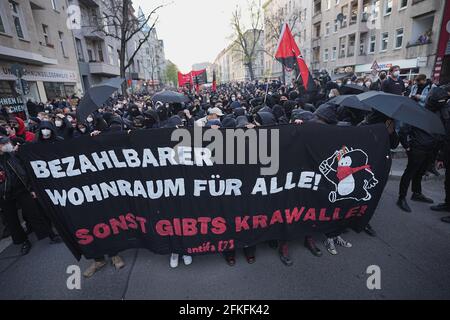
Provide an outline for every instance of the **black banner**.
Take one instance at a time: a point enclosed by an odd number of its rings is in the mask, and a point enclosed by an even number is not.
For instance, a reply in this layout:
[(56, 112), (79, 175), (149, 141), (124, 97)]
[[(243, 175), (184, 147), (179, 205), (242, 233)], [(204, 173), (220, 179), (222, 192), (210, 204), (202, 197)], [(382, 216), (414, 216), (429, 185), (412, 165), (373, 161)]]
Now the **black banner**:
[[(361, 127), (338, 127), (315, 124), (305, 124), (242, 130), (227, 129), (213, 130), (191, 129), (187, 130), (159, 129), (107, 134), (48, 144), (30, 144), (22, 147), (20, 157), (25, 160), (33, 186), (66, 243), (76, 257), (94, 258), (106, 254), (114, 254), (130, 248), (146, 248), (158, 254), (176, 253), (199, 254), (220, 252), (273, 239), (288, 240), (299, 238), (312, 231), (331, 232), (350, 227), (360, 232), (372, 217), (387, 181), (391, 164), (388, 135), (384, 125)], [(197, 140), (196, 130), (205, 136), (199, 141), (213, 141), (216, 145), (206, 142), (189, 147), (177, 146), (180, 140), (171, 141), (172, 134), (190, 134)], [(268, 167), (279, 169), (267, 175), (260, 170)], [(247, 134), (247, 140), (240, 141), (233, 135)], [(242, 159), (242, 145), (248, 152)], [(214, 134), (224, 136), (222, 144), (219, 136), (209, 137)], [(264, 145), (271, 148), (264, 154)], [(230, 150), (230, 142), (236, 142)]]

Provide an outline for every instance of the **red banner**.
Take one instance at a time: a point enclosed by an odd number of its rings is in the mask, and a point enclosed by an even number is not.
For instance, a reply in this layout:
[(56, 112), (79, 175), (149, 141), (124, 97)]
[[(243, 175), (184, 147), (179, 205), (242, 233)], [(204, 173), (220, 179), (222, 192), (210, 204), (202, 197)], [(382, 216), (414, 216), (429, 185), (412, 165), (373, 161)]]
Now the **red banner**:
[(206, 83), (206, 69), (202, 69), (204, 70), (192, 71), (186, 74), (182, 74), (181, 72), (178, 72), (178, 86), (181, 87), (185, 86), (186, 84), (190, 84), (192, 88), (193, 84), (198, 84), (200, 85)]

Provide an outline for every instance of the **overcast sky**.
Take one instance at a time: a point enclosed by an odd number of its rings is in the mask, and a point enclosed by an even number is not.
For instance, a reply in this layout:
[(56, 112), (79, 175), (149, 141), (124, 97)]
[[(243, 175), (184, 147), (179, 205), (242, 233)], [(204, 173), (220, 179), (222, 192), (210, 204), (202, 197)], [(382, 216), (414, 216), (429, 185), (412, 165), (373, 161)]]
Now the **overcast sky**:
[(230, 24), (231, 16), (233, 11), (238, 3), (243, 9), (244, 18), (248, 2), (244, 0), (134, 0), (132, 1), (136, 9), (141, 6), (145, 14), (149, 13), (159, 4), (166, 4), (166, 6), (158, 11), (159, 21), (157, 28), (158, 38), (164, 40), (166, 59), (169, 59), (177, 65), (182, 72), (189, 72), (193, 63), (212, 62), (219, 52), (229, 44), (232, 31)]

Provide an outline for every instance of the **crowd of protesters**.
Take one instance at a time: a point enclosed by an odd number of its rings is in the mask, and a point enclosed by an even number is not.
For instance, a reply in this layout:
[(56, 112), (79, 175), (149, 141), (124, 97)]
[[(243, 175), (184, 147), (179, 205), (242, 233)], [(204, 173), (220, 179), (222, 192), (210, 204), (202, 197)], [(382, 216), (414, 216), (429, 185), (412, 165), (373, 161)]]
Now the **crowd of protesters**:
[[(408, 155), (408, 163), (400, 183), (398, 205), (403, 211), (411, 211), (406, 199), (409, 187), (412, 182), (412, 200), (429, 203), (434, 202), (422, 193), (421, 180), (428, 171), (437, 175), (436, 168), (449, 167), (450, 163), (450, 88), (435, 85), (424, 75), (418, 75), (413, 82), (401, 79), (399, 66), (393, 66), (390, 70), (366, 77), (349, 76), (332, 81), (327, 73), (323, 72), (314, 80), (315, 90), (307, 93), (299, 80), (284, 86), (280, 81), (264, 82), (229, 83), (218, 86), (216, 90), (204, 89), (195, 92), (184, 89), (184, 93), (189, 97), (190, 103), (164, 103), (151, 100), (151, 96), (133, 95), (126, 98), (119, 95), (111, 99), (82, 122), (77, 121), (76, 112), (77, 98), (38, 104), (28, 101), (30, 120), (27, 127), (22, 119), (3, 113), (0, 117), (0, 178), (2, 218), (14, 243), (22, 245), (22, 253), (27, 254), (32, 246), (26, 234), (34, 231), (39, 239), (49, 237), (53, 243), (60, 242), (59, 238), (53, 231), (51, 223), (30, 187), (24, 169), (14, 152), (24, 143), (51, 143), (55, 141), (69, 141), (84, 136), (92, 136), (120, 131), (198, 126), (212, 128), (250, 128), (283, 124), (301, 124), (307, 122), (336, 126), (357, 126), (384, 123), (389, 134), (392, 149), (396, 149), (401, 142)], [(436, 136), (405, 124), (399, 123), (378, 112), (367, 112), (337, 105), (329, 101), (344, 93), (352, 93), (343, 89), (348, 85), (406, 96), (418, 102), (418, 106), (436, 113), (443, 120), (447, 136)], [(341, 233), (325, 234), (324, 246), (330, 254), (338, 254), (337, 247), (351, 248), (351, 244), (343, 238)], [(268, 244), (278, 250), (281, 261), (289, 267), (293, 262), (289, 254), (287, 242), (272, 241)], [(444, 203), (430, 207), (436, 211), (450, 211), (450, 181), (447, 169), (445, 182), (446, 198)], [(83, 275), (89, 277), (106, 264), (105, 257), (98, 257)], [(304, 245), (316, 256), (323, 255), (311, 235), (304, 238)], [(246, 247), (244, 251), (248, 263), (255, 263), (256, 247)], [(110, 256), (113, 264), (118, 270), (126, 264), (118, 254)], [(224, 253), (228, 265), (235, 265), (235, 251)], [(170, 256), (170, 267), (177, 267), (179, 259), (177, 253)], [(377, 236), (375, 231), (369, 224), (365, 230), (370, 236)], [(20, 207), (26, 224), (25, 230), (18, 216)], [(185, 265), (192, 263), (191, 256), (182, 256)], [(450, 216), (441, 220), (450, 223)]]

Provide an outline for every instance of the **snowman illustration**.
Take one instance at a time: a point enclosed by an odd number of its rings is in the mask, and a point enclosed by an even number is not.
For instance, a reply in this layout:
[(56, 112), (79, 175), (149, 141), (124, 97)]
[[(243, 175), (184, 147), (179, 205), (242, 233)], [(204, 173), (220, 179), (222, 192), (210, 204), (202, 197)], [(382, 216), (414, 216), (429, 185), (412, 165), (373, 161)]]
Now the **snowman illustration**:
[(350, 149), (344, 146), (341, 150), (336, 151), (332, 156), (322, 162), (319, 167), (320, 171), (325, 177), (329, 181), (335, 186), (335, 190), (330, 192), (329, 197), (329, 201), (333, 203), (340, 200), (353, 199), (359, 201), (369, 201), (372, 196), (368, 191), (376, 186), (378, 182), (374, 175), (368, 162), (368, 156), (362, 149)]

